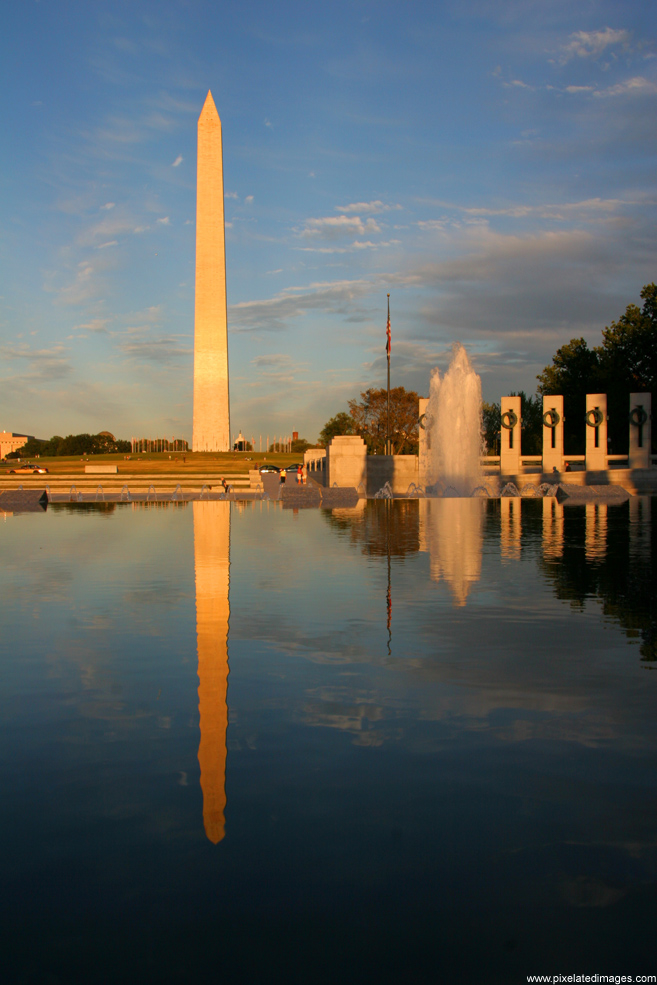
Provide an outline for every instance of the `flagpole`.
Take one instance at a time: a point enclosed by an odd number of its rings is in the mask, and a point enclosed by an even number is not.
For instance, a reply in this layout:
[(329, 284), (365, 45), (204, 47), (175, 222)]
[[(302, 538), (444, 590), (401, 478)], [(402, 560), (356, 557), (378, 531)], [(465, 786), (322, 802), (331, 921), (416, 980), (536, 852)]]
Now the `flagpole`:
[(390, 314), (390, 295), (388, 292), (387, 297), (387, 304), (388, 308), (387, 317), (387, 339), (386, 343), (387, 359), (387, 427), (386, 450), (387, 455), (391, 454), (390, 431), (390, 363), (391, 341)]

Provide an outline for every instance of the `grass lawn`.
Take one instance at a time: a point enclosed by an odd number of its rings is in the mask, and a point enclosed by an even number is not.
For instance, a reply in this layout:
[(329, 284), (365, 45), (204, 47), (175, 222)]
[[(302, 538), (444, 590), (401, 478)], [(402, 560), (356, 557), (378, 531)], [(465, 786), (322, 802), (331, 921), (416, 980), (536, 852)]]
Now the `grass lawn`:
[[(28, 461), (47, 467), (51, 474), (84, 474), (85, 465), (98, 465), (117, 464), (120, 475), (133, 476), (159, 474), (163, 475), (208, 474), (233, 475), (237, 473), (245, 473), (267, 462), (282, 467), (303, 461), (303, 455), (270, 452), (259, 455), (253, 452), (205, 453), (196, 452), (156, 453), (151, 452), (131, 455), (117, 454), (78, 456), (66, 456), (33, 458)], [(0, 472), (7, 472), (21, 463), (11, 460), (0, 465)]]

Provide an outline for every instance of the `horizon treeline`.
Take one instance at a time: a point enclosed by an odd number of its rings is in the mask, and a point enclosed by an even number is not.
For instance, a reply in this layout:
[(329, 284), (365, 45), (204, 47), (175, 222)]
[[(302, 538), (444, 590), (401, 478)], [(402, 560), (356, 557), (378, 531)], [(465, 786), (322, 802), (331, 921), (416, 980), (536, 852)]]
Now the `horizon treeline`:
[(7, 456), (7, 458), (25, 458), (38, 456), (49, 457), (97, 454), (126, 453), (131, 453), (131, 442), (126, 440), (116, 439), (105, 433), (94, 434), (82, 433), (64, 437), (56, 435), (48, 440), (30, 438), (23, 446)]

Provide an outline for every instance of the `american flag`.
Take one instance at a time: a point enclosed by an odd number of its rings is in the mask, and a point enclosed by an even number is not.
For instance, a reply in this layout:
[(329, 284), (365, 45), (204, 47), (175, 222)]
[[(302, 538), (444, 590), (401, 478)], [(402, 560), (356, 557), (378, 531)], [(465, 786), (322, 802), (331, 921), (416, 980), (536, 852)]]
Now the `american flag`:
[(389, 357), (391, 350), (391, 336), (390, 315), (388, 309), (388, 315), (386, 331), (386, 352)]

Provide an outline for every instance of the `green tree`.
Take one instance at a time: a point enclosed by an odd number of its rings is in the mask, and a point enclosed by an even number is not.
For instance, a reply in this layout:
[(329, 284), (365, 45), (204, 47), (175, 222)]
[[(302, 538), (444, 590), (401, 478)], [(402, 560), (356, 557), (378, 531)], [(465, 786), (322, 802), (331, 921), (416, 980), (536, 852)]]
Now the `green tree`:
[[(368, 453), (381, 454), (385, 452), (387, 425), (387, 390), (383, 388), (371, 388), (361, 393), (361, 400), (349, 400), (350, 413), (355, 425), (355, 432), (363, 437), (368, 447)], [(406, 391), (404, 387), (397, 387), (390, 390), (390, 437), (394, 454), (417, 454), (419, 442), (418, 434), (419, 396), (415, 391)]]
[(566, 453), (583, 452), (585, 440), (584, 414), (586, 393), (606, 393), (608, 398), (609, 430), (612, 452), (621, 453), (627, 452), (629, 396), (630, 392), (657, 392), (657, 286), (653, 282), (642, 288), (643, 309), (631, 303), (623, 315), (602, 331), (602, 345), (589, 350), (585, 339), (574, 339), (557, 350), (552, 363), (538, 377), (540, 394), (564, 394), (564, 403)]
[(483, 402), (482, 409), (482, 428), (483, 436), (488, 454), (493, 455), (499, 454), (499, 439), (501, 428), (501, 411), (499, 402), (495, 402), (491, 403)]
[(611, 383), (627, 392), (655, 392), (657, 388), (657, 285), (652, 283), (643, 287), (640, 297), (645, 301), (642, 309), (633, 304), (628, 305), (624, 314), (602, 332), (603, 344), (597, 351), (602, 376)]
[(340, 412), (329, 420), (325, 425), (319, 435), (319, 444), (326, 447), (334, 437), (342, 435), (351, 435), (356, 433), (354, 420), (350, 415), (344, 412)]
[(13, 457), (31, 457), (38, 455), (47, 457), (64, 456), (73, 456), (93, 454), (126, 453), (131, 452), (131, 445), (129, 441), (120, 439), (116, 440), (106, 433), (100, 433), (96, 435), (83, 433), (76, 435), (69, 435), (65, 438), (57, 435), (46, 441), (38, 439), (31, 439), (20, 449), (15, 453)]
[(542, 399), (537, 396), (527, 396), (523, 390), (509, 395), (520, 396), (521, 400), (521, 452), (527, 455), (536, 455), (542, 453), (542, 440), (543, 420)]

